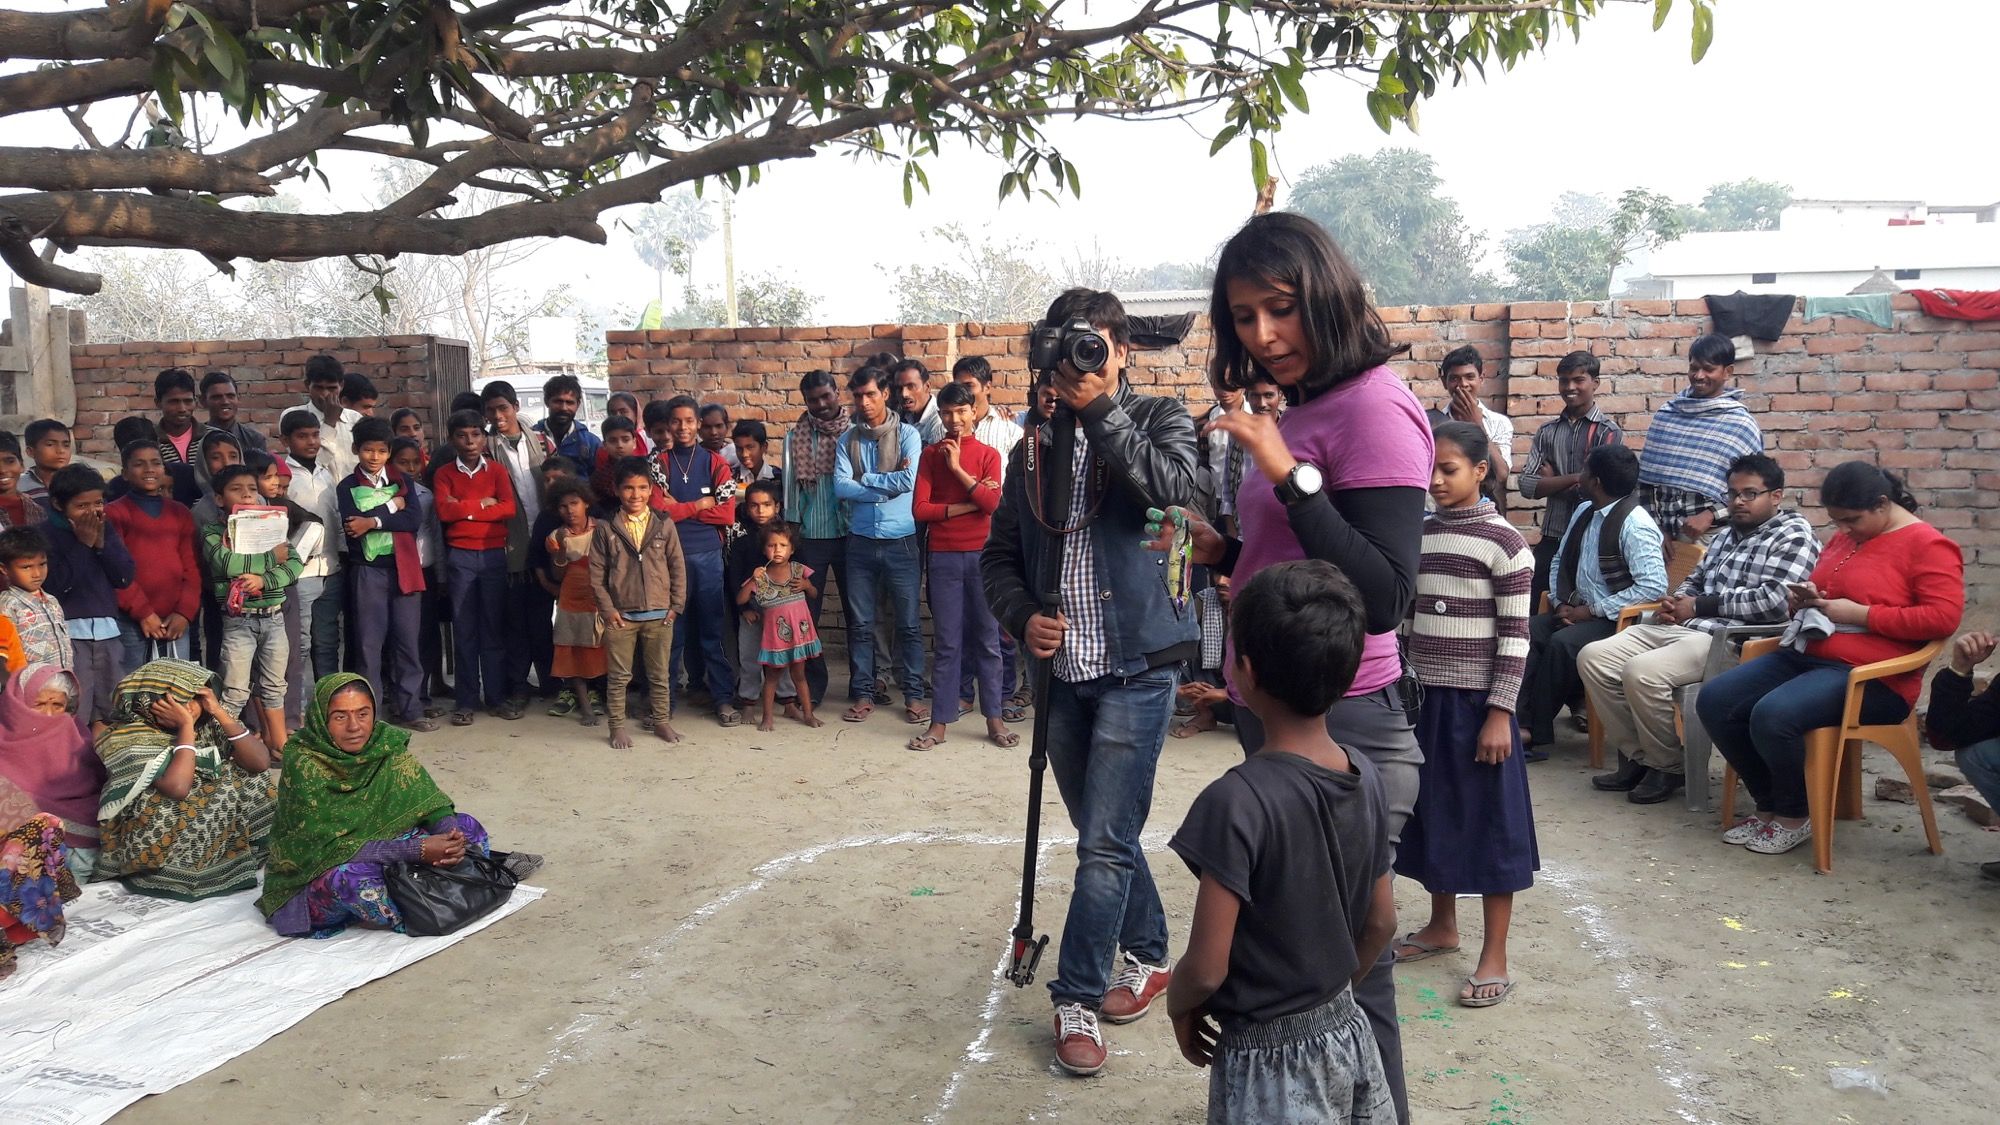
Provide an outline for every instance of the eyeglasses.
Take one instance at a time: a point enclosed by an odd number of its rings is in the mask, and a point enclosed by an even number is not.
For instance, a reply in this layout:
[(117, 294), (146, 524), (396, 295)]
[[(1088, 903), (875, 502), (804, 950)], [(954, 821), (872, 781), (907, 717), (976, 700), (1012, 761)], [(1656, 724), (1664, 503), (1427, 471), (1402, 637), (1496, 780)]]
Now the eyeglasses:
[(1726, 498), (1732, 502), (1739, 500), (1746, 502), (1754, 502), (1762, 497), (1780, 490), (1774, 489), (1747, 489), (1745, 490), (1735, 490), (1728, 492)]

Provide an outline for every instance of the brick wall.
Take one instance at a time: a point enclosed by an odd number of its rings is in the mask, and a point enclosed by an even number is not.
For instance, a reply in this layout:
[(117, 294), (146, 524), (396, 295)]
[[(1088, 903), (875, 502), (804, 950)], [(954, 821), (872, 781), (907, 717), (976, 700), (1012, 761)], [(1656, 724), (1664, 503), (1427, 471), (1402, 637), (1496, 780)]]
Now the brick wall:
[(118, 420), (133, 413), (157, 417), (152, 390), (154, 376), (166, 368), (181, 367), (193, 373), (197, 382), (211, 369), (231, 373), (239, 385), (241, 418), (275, 435), (280, 412), (305, 400), (304, 365), (313, 354), (332, 354), (349, 370), (367, 375), (381, 393), (378, 417), (406, 405), (421, 411), (432, 434), (452, 395), (469, 388), (465, 344), (432, 336), (274, 339), (270, 340), (101, 343), (73, 347), (71, 360), (78, 405), (76, 436), (83, 454), (116, 462), (110, 431)]
[[(1764, 428), (1767, 445), (1803, 495), (1807, 516), (1823, 523), (1813, 491), (1831, 465), (1861, 457), (1906, 475), (1929, 520), (1965, 547), (1969, 594), (1985, 607), (2000, 607), (2000, 359), (2000, 324), (1936, 320), (1922, 315), (1913, 298), (1897, 296), (1894, 329), (1846, 318), (1792, 319), (1781, 341), (1756, 344), (1757, 357), (1738, 365), (1738, 385)], [(1600, 356), (1603, 377), (1599, 401), (1641, 447), (1653, 412), (1684, 387), (1686, 346), (1710, 327), (1704, 301), (1551, 302), (1381, 309), (1385, 323), (1410, 353), (1392, 364), (1428, 405), (1441, 397), (1434, 366), (1449, 350), (1471, 342), (1487, 359), (1489, 403), (1514, 419), (1518, 434), (1513, 463), (1522, 464), (1535, 430), (1561, 410), (1553, 373), (1560, 356), (1581, 348)], [(618, 332), (608, 336), (611, 386), (648, 398), (683, 392), (728, 405), (733, 415), (765, 419), (778, 434), (802, 412), (798, 376), (821, 367), (843, 374), (879, 350), (919, 358), (941, 374), (960, 355), (985, 355), (996, 370), (995, 399), (1013, 410), (1025, 403), (1028, 389), (1026, 324), (966, 324)], [(1210, 352), (1208, 325), (1200, 321), (1180, 348), (1135, 354), (1130, 380), (1147, 392), (1175, 395), (1199, 413), (1213, 402), (1203, 374)], [(1533, 528), (1537, 506), (1513, 496), (1513, 516), (1525, 528)]]

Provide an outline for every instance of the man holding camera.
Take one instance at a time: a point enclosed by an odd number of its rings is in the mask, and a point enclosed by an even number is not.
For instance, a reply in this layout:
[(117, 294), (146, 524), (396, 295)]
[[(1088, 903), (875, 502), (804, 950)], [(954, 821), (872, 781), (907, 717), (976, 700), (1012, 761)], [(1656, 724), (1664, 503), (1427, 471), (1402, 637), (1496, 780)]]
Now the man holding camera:
[(1075, 1075), (1095, 1075), (1107, 1058), (1098, 1019), (1124, 1024), (1142, 1017), (1169, 982), (1165, 915), (1139, 839), (1151, 800), (1155, 768), (1174, 708), (1178, 664), (1196, 654), (1198, 633), (1192, 610), (1172, 605), (1162, 576), (1169, 561), (1146, 548), (1147, 510), (1189, 503), (1194, 492), (1196, 443), (1193, 422), (1178, 399), (1137, 395), (1121, 378), (1130, 349), (1130, 327), (1116, 295), (1078, 288), (1058, 297), (1031, 338), (1031, 368), (1051, 371), (1058, 404), (1051, 420), (1030, 430), (1013, 452), (981, 566), (986, 593), (1000, 623), (1037, 659), (1053, 661), (1046, 694), (1038, 705), (1048, 710), (1046, 750), (1059, 790), (1078, 833), (1078, 865), (1052, 989), (1057, 1063)]

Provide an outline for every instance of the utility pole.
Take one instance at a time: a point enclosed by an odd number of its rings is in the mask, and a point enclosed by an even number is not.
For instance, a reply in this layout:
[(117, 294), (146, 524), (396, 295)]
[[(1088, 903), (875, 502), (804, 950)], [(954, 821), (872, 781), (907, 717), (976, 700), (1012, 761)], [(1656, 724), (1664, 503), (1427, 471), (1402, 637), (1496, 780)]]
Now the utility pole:
[(733, 193), (727, 193), (722, 198), (722, 232), (724, 241), (725, 301), (726, 327), (733, 328), (740, 327), (738, 310), (733, 241)]

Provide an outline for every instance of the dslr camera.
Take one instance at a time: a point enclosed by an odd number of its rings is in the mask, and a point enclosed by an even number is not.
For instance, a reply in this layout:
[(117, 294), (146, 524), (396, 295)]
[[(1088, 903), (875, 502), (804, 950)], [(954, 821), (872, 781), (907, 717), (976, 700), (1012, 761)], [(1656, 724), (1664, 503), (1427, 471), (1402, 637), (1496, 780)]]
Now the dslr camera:
[(1037, 324), (1030, 331), (1029, 367), (1033, 371), (1053, 370), (1066, 360), (1078, 373), (1092, 373), (1103, 369), (1108, 361), (1111, 350), (1109, 341), (1083, 318), (1077, 317), (1060, 324), (1045, 321)]

